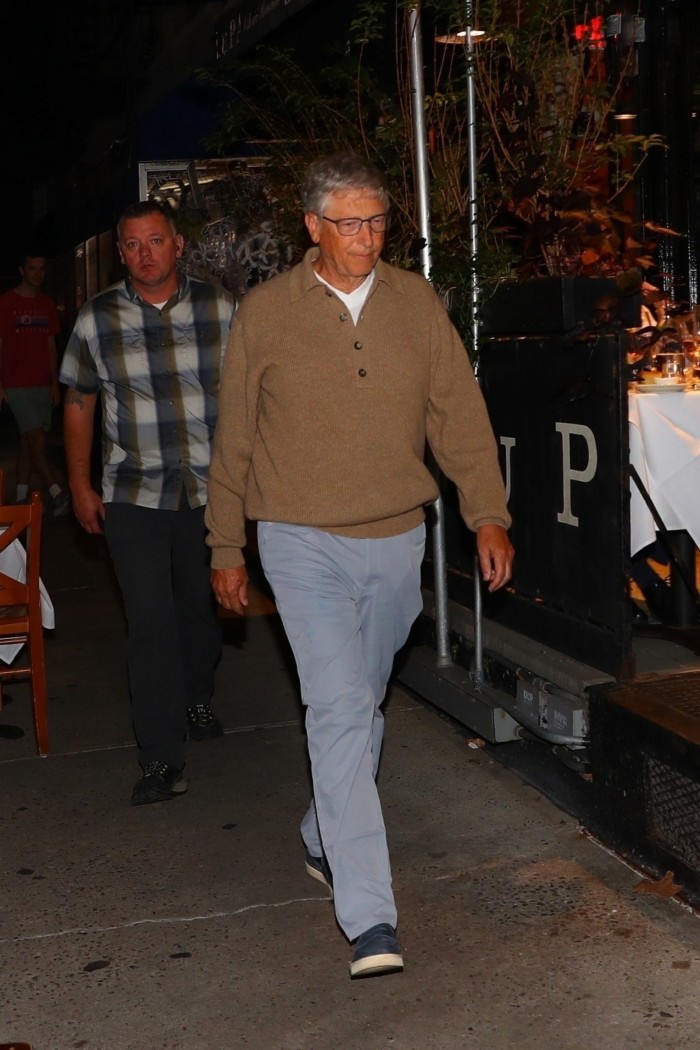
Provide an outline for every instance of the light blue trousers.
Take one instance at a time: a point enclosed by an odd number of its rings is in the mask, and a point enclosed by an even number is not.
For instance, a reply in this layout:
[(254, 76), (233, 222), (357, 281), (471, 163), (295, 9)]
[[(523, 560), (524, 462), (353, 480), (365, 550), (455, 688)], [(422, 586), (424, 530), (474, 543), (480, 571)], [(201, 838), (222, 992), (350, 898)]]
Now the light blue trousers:
[(395, 537), (380, 539), (349, 539), (306, 527), (261, 521), (258, 527), (259, 554), (295, 657), (306, 714), (306, 725), (314, 798), (301, 826), (305, 846), (314, 857), (324, 853), (333, 874), (335, 908), (339, 925), (350, 941), (378, 922), (397, 926), (385, 827), (375, 781), (383, 738), (383, 716), (380, 710), (396, 652), (405, 643), (411, 626), (421, 609), (420, 570), (425, 544), (425, 525)]

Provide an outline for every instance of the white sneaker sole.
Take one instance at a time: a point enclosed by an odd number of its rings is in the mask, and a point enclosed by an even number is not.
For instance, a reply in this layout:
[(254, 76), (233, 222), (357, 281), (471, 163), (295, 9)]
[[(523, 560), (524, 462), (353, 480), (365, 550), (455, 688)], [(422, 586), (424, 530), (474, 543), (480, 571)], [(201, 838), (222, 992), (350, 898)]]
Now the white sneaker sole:
[(404, 967), (402, 956), (394, 953), (386, 953), (363, 958), (350, 963), (350, 974), (352, 978), (385, 974), (402, 971)]

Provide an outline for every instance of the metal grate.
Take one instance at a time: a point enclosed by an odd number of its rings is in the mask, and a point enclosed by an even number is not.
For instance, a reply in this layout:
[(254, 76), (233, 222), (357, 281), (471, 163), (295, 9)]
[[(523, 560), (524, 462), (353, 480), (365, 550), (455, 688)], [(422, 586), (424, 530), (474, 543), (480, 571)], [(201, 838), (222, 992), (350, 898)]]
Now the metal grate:
[(647, 755), (646, 765), (649, 829), (649, 838), (695, 870), (700, 870), (700, 783), (683, 776), (676, 770), (652, 757)]

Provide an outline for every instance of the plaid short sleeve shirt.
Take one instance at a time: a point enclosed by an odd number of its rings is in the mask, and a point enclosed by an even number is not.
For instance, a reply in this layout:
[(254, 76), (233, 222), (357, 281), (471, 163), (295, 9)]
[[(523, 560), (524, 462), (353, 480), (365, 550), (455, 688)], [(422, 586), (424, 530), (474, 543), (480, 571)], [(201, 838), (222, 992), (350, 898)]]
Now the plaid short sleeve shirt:
[(178, 292), (161, 308), (144, 302), (126, 281), (102, 291), (81, 309), (62, 359), (60, 381), (85, 394), (102, 394), (103, 500), (160, 509), (177, 510), (184, 490), (191, 508), (205, 505), (212, 438), (216, 421), (220, 371), (235, 302), (222, 288), (182, 275)]

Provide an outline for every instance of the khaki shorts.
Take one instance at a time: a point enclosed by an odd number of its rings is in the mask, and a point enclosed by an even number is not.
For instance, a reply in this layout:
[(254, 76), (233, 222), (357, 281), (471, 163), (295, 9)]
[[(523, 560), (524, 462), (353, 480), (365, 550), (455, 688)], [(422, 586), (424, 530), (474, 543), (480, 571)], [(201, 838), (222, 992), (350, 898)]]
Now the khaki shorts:
[(51, 398), (51, 389), (46, 387), (5, 388), (6, 400), (16, 420), (20, 434), (37, 429), (50, 430), (52, 409)]

